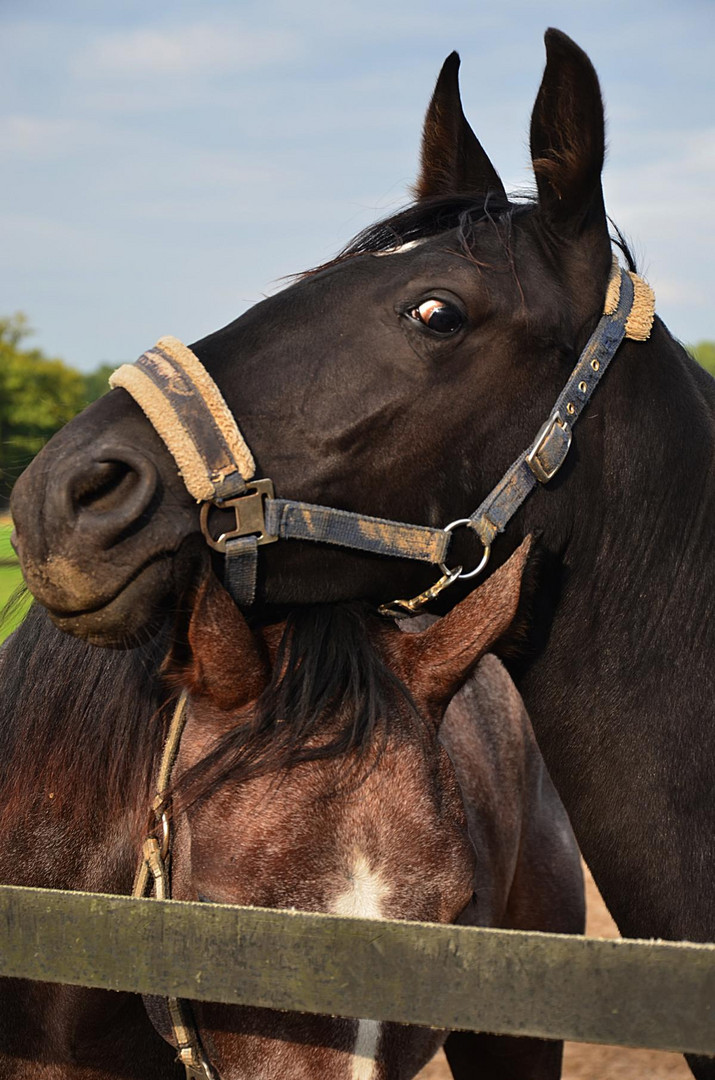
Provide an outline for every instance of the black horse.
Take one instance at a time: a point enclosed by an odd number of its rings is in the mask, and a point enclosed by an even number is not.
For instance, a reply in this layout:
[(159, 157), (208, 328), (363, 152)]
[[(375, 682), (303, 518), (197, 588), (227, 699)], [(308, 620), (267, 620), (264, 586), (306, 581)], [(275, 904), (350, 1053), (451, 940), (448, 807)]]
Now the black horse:
[[(603, 109), (596, 75), (586, 55), (563, 34), (548, 31), (546, 68), (531, 120), (531, 147), (538, 199), (514, 205), (461, 112), (455, 54), (445, 64), (427, 115), (416, 204), (363, 234), (334, 263), (313, 272), (192, 348), (220, 386), (257, 459), (259, 475), (272, 477), (280, 495), (438, 527), (472, 512), (542, 425), (601, 313), (612, 257), (600, 181), (604, 150)], [(530, 498), (495, 545), (492, 566), (504, 560), (529, 531), (540, 537), (541, 555), (532, 566), (528, 619), (505, 649), (535, 725), (539, 743), (599, 886), (624, 935), (715, 940), (715, 738), (712, 732), (713, 571), (710, 554), (715, 513), (715, 385), (657, 319), (648, 342), (625, 342), (576, 430), (574, 449), (556, 478)], [(16, 486), (13, 502), (18, 547), (29, 585), (60, 627), (99, 643), (125, 643), (147, 632), (161, 615), (177, 607), (202, 555), (197, 511), (162, 443), (130, 397), (119, 389), (91, 407), (54, 439)], [(434, 577), (412, 563), (294, 543), (269, 546), (261, 559), (258, 612), (270, 619), (277, 606), (356, 597), (383, 600), (423, 589)], [(715, 1077), (713, 1062), (692, 1062), (696, 1076)]]

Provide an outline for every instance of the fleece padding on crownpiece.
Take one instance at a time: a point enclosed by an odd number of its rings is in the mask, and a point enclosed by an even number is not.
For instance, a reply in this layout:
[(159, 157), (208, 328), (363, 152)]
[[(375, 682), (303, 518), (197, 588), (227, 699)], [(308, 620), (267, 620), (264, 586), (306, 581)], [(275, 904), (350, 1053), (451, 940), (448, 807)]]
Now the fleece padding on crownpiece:
[[(630, 313), (626, 322), (626, 338), (643, 342), (649, 338), (655, 316), (655, 297), (654, 292), (641, 276), (629, 271), (628, 275), (633, 283), (634, 289), (634, 298)], [(621, 271), (617, 256), (614, 254), (612, 271), (609, 280), (604, 309), (604, 314), (609, 315), (614, 313), (618, 305), (621, 285)]]

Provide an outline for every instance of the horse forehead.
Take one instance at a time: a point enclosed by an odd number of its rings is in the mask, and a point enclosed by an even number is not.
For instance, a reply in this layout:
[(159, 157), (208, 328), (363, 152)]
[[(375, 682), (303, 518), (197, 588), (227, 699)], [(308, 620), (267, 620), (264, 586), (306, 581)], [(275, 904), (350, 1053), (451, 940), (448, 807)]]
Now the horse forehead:
[(363, 290), (368, 294), (383, 290), (398, 288), (420, 275), (456, 275), (465, 268), (465, 251), (454, 230), (448, 233), (389, 251), (381, 252), (368, 252), (347, 256), (324, 268), (303, 277), (283, 293), (278, 293), (273, 299), (279, 301), (292, 292), (293, 298), (298, 295), (317, 295), (324, 290), (346, 293)]
[[(234, 392), (235, 373), (240, 373), (243, 409), (250, 408), (253, 390), (257, 390), (264, 408), (268, 399), (272, 406), (289, 394), (294, 378), (299, 389), (306, 373), (312, 377), (313, 366), (329, 357), (337, 361), (342, 350), (352, 357), (355, 347), (367, 353), (389, 341), (384, 332), (400, 304), (414, 302), (422, 291), (441, 287), (454, 291), (478, 312), (497, 306), (511, 313), (519, 291), (510, 236), (491, 222), (477, 222), (470, 233), (468, 250), (455, 228), (383, 257), (381, 252), (368, 252), (342, 257), (326, 267), (307, 274), (244, 312), (235, 322), (191, 346), (225, 392)], [(265, 384), (266, 363), (280, 362), (285, 378), (273, 388)], [(534, 243), (528, 238), (519, 244), (519, 259), (534, 262)], [(359, 372), (351, 372), (351, 383), (359, 379)], [(233, 369), (239, 359), (241, 369)]]
[[(237, 330), (259, 316), (287, 316), (297, 321), (301, 313), (299, 303), (304, 302), (309, 306), (323, 302), (326, 294), (332, 297), (363, 292), (368, 295), (408, 284), (414, 277), (424, 275), (434, 277), (443, 274), (474, 279), (474, 270), (455, 229), (445, 233), (386, 251), (363, 252), (341, 257), (324, 267), (303, 275), (279, 292), (251, 308), (232, 324)], [(503, 253), (503, 245), (485, 233), (483, 243), (495, 260)], [(330, 313), (341, 319), (346, 313), (336, 309)]]
[[(234, 786), (229, 782), (218, 797), (222, 824), (230, 817), (238, 822), (237, 838), (242, 845), (265, 844), (268, 838), (277, 855), (281, 849), (305, 850), (306, 843), (343, 866), (352, 862), (357, 851), (370, 860), (380, 851), (387, 858), (398, 856), (412, 846), (424, 845), (426, 838), (441, 835), (443, 826), (458, 822), (462, 799), (444, 748), (426, 741), (393, 741), (361, 760), (346, 762), (343, 757), (299, 764), (279, 778), (273, 775), (259, 775)], [(217, 821), (209, 807), (201, 814), (209, 824)]]
[(328, 833), (337, 860), (357, 881), (362, 880), (369, 867), (389, 876), (409, 858), (419, 857), (426, 864), (439, 856), (445, 846), (455, 844), (455, 829), (461, 832), (463, 805), (455, 774), (442, 747), (430, 747), (426, 739), (424, 746), (413, 743), (388, 747), (372, 770), (343, 797), (339, 797), (331, 812), (328, 799), (323, 833), (319, 834), (323, 844)]

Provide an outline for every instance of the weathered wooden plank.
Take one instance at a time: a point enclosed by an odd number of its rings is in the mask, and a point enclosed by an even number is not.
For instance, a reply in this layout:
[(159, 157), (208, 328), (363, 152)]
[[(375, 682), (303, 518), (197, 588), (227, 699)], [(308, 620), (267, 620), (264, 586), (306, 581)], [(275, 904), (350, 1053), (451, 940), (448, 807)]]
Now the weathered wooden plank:
[(610, 941), (577, 937), (391, 921), (377, 921), (223, 905), (180, 903), (0, 886), (0, 974), (115, 989), (413, 1023), (448, 1029), (461, 1028), (715, 1054), (715, 945)]

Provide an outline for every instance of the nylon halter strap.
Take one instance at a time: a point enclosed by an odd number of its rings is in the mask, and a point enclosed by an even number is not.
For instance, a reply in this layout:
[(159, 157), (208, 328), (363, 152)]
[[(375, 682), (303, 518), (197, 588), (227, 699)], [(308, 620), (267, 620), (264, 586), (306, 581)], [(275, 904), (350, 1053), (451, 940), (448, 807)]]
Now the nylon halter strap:
[[(177, 703), (163, 750), (152, 809), (155, 822), (143, 844), (141, 859), (131, 894), (133, 898), (144, 898), (150, 881), (156, 898), (160, 900), (171, 899), (171, 883), (169, 866), (171, 843), (171, 824), (167, 795), (172, 771), (177, 755), (186, 719), (187, 693), (183, 691)], [(190, 1002), (182, 998), (168, 997), (166, 1002), (179, 1062), (184, 1066), (187, 1080), (217, 1080), (202, 1045)]]
[[(240, 607), (250, 606), (255, 594), (258, 546), (286, 538), (326, 543), (366, 552), (423, 561), (439, 567), (443, 576), (429, 589), (411, 600), (397, 600), (381, 609), (385, 614), (413, 614), (456, 579), (477, 576), (487, 564), (494, 539), (502, 531), (537, 484), (546, 485), (562, 466), (571, 444), (573, 426), (596, 389), (623, 339), (647, 340), (654, 317), (653, 290), (638, 276), (620, 269), (615, 255), (602, 317), (582, 353), (550, 415), (534, 439), (472, 515), (439, 528), (399, 522), (277, 497), (271, 479), (254, 480), (254, 460), (218, 388), (193, 352), (176, 339), (166, 336), (132, 365), (122, 365), (110, 378), (110, 386), (125, 388), (139, 404), (173, 456), (189, 492), (201, 503), (201, 528), (209, 545), (226, 556), (225, 584)], [(452, 530), (462, 525), (475, 531), (485, 550), (477, 567), (467, 572), (446, 565)], [(210, 518), (212, 506), (235, 512), (235, 528), (214, 538)]]

